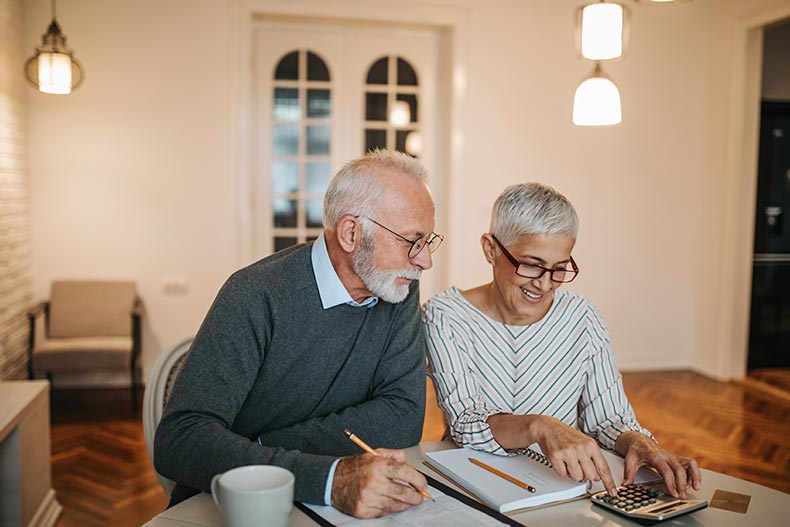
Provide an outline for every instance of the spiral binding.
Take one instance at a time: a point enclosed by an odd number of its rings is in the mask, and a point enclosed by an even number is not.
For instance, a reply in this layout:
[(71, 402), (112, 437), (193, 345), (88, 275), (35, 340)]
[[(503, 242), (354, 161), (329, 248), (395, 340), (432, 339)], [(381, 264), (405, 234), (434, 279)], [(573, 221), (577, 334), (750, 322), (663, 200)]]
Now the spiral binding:
[(531, 459), (543, 464), (548, 467), (553, 467), (553, 466), (549, 459), (544, 455), (532, 449), (528, 448), (520, 448), (515, 450), (515, 454), (524, 455)]

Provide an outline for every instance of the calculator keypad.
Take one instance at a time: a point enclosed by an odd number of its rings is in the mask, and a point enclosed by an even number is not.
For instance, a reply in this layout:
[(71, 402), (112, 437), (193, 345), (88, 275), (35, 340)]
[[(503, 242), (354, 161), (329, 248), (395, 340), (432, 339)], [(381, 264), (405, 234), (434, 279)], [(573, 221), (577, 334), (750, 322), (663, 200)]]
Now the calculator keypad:
[(594, 494), (591, 498), (593, 503), (643, 523), (650, 524), (692, 512), (707, 507), (707, 501), (696, 499), (678, 499), (666, 493), (661, 489), (651, 486), (636, 484), (631, 484), (617, 488), (618, 495), (614, 497), (608, 495), (605, 491)]
[(660, 497), (664, 496), (664, 493), (656, 489), (640, 485), (632, 484), (618, 488), (618, 494), (615, 498), (606, 494), (595, 496), (597, 500), (622, 510), (629, 511), (655, 504)]

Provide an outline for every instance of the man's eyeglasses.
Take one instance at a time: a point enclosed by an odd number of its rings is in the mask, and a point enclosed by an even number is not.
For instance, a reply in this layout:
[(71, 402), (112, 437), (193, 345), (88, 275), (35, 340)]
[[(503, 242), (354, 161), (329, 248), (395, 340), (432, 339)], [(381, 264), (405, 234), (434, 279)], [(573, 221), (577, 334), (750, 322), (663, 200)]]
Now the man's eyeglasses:
[(443, 236), (432, 232), (430, 234), (421, 236), (414, 240), (411, 240), (368, 217), (364, 216), (355, 216), (358, 218), (362, 218), (370, 221), (398, 237), (404, 241), (411, 244), (408, 254), (409, 259), (414, 258), (425, 248), (427, 244), (430, 253), (434, 253), (442, 243), (444, 238)]
[(580, 271), (572, 256), (570, 258), (570, 269), (564, 268), (547, 268), (539, 265), (523, 263), (516, 259), (492, 233), (492, 237), (496, 242), (503, 253), (516, 269), (516, 274), (523, 277), (534, 279), (541, 278), (546, 272), (550, 272), (550, 279), (555, 282), (562, 283), (567, 283), (573, 281)]

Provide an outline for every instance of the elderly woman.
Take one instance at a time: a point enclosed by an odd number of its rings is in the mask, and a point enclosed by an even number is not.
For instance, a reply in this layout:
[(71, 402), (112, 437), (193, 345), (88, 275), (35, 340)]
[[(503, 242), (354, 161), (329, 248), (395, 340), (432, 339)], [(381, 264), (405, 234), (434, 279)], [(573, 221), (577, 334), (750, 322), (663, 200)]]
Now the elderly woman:
[(640, 465), (652, 466), (664, 479), (669, 493), (685, 498), (687, 487), (700, 488), (701, 478), (696, 461), (673, 454), (659, 446), (648, 431), (640, 426), (625, 395), (604, 322), (594, 306), (583, 296), (557, 288), (573, 280), (580, 270), (571, 255), (578, 233), (578, 218), (570, 201), (551, 187), (536, 182), (509, 186), (494, 203), (490, 231), (481, 236), (482, 251), (494, 274), (491, 282), (463, 291), (454, 287), (437, 295), (425, 305), (423, 321), (427, 333), (430, 368), (439, 403), (448, 422), (453, 439), (462, 446), (504, 455), (537, 442), (558, 474), (578, 480), (602, 481), (609, 493), (616, 494), (616, 486), (600, 447), (614, 450), (625, 458), (624, 484), (631, 483)]

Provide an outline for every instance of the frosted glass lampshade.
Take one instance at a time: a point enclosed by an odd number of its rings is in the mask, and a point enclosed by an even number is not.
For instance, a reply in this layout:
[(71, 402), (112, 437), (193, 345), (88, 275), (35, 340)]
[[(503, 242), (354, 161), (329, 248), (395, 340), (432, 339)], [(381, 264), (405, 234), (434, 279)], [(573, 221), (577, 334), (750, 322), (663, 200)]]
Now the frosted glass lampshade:
[(60, 53), (41, 52), (38, 57), (38, 73), (39, 89), (41, 92), (53, 94), (70, 94), (72, 86), (72, 64), (71, 58), (68, 54)]
[(392, 106), (389, 116), (389, 124), (395, 127), (401, 127), (410, 123), (410, 108), (408, 102), (404, 101), (395, 101)]
[(410, 154), (414, 156), (418, 157), (422, 154), (423, 144), (421, 133), (418, 131), (410, 131), (407, 136), (405, 143), (405, 147), (406, 153)]
[(581, 7), (581, 13), (577, 17), (577, 22), (581, 27), (576, 29), (579, 39), (580, 53), (584, 58), (592, 60), (608, 60), (622, 57), (624, 47), (625, 13), (623, 6), (615, 3), (602, 2)]
[(580, 126), (601, 126), (618, 124), (622, 121), (620, 95), (617, 87), (603, 72), (600, 65), (596, 64), (592, 74), (581, 83), (575, 92), (573, 108), (573, 124)]

